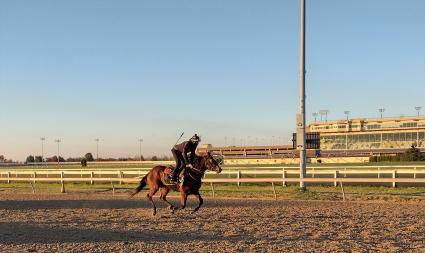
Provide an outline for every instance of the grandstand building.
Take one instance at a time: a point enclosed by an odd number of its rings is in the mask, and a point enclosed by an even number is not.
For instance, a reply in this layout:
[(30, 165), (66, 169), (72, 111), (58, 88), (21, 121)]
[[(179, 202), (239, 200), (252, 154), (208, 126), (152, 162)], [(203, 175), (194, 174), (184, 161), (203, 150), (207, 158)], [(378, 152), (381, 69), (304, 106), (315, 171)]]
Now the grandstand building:
[[(354, 119), (323, 122), (314, 122), (309, 124), (306, 130), (306, 145), (308, 157), (353, 157), (360, 156), (367, 157), (373, 155), (390, 155), (402, 153), (413, 145), (425, 152), (425, 117), (401, 117), (397, 118), (373, 119)], [(247, 158), (295, 158), (300, 154), (296, 149), (296, 134), (293, 134), (293, 141), (292, 145), (271, 146), (232, 146), (214, 147), (208, 144), (204, 145), (197, 150), (200, 152), (211, 151), (232, 159)]]
[(381, 150), (395, 151), (400, 150), (405, 150), (415, 144), (418, 148), (425, 149), (425, 117), (401, 117), (399, 118), (375, 119), (355, 119), (326, 122), (316, 122), (309, 124), (308, 129), (309, 132), (319, 133), (320, 139), (320, 151), (331, 151), (346, 150), (350, 151), (357, 150), (359, 151), (366, 150), (370, 151)]

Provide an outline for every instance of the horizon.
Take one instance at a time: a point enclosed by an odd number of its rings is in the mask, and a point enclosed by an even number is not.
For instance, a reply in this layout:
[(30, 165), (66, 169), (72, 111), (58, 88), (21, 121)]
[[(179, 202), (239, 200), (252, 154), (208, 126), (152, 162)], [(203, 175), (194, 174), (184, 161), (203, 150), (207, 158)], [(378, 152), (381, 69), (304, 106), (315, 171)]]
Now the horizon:
[[(44, 157), (56, 156), (57, 144), (53, 140), (61, 138), (60, 155), (65, 158), (82, 156), (86, 153), (96, 154), (96, 139), (99, 139), (99, 158), (135, 157), (139, 155), (139, 138), (143, 139), (142, 156), (171, 156), (170, 150), (182, 132), (186, 133), (182, 141), (197, 133), (203, 138), (200, 145), (209, 143), (215, 146), (250, 143), (288, 145), (295, 130), (295, 117), (299, 104), (299, 1), (271, 1), (266, 4), (257, 0), (224, 2), (208, 1), (157, 2), (139, 1), (83, 1), (61, 2), (46, 0), (36, 2), (24, 1), (1, 1), (0, 6), (0, 85), (2, 92), (0, 122), (0, 154), (15, 161), (24, 161), (28, 155), (41, 155), (41, 137), (45, 137)], [(425, 106), (422, 95), (425, 90), (425, 1), (412, 0), (407, 3), (401, 0), (349, 1), (307, 1), (306, 18), (306, 62), (307, 122), (313, 122), (312, 113), (328, 109), (327, 121), (346, 118), (344, 111), (350, 111), (349, 118), (379, 118), (379, 108), (385, 108), (384, 117), (417, 116), (416, 107), (421, 106), (420, 115), (424, 115)]]

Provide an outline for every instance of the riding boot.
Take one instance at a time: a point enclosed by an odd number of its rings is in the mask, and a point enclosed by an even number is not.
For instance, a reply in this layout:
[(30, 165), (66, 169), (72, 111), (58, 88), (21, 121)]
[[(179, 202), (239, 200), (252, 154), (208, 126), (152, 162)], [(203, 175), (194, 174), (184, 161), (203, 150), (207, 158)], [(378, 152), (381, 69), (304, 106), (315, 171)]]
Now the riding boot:
[(177, 183), (178, 182), (177, 175), (176, 171), (174, 171), (171, 177), (170, 181), (173, 182)]

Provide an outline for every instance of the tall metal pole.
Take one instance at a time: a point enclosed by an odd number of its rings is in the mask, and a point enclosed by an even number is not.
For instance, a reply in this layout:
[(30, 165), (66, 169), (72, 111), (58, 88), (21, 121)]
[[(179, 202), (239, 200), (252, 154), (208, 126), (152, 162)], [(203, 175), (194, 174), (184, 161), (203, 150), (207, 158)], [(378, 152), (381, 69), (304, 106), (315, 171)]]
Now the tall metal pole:
[(58, 165), (60, 161), (59, 147), (59, 143), (62, 141), (60, 139), (56, 139), (55, 142), (57, 142), (57, 153)]
[(344, 113), (346, 116), (346, 117), (347, 122), (349, 118), (348, 118), (350, 111), (344, 111)]
[(142, 160), (142, 156), (141, 147), (143, 140), (144, 139), (140, 138), (138, 139), (139, 145), (139, 158), (141, 162)]
[(40, 138), (41, 142), (41, 161), (43, 164), (44, 154), (44, 143), (45, 137), (42, 137)]
[[(300, 0), (301, 8), (301, 21), (300, 44), (300, 119), (298, 119), (302, 122), (297, 122), (300, 132), (299, 137), (301, 138), (298, 142), (300, 153), (300, 178), (306, 178), (306, 154), (305, 143), (306, 145), (305, 136), (305, 125), (306, 121), (305, 116), (305, 0)], [(306, 191), (306, 185), (304, 181), (300, 181), (300, 187), (302, 191)], [(302, 124), (300, 127), (300, 123)]]
[(417, 110), (417, 117), (421, 116), (420, 115), (420, 110), (423, 108), (419, 106), (417, 106), (416, 105), (415, 110)]
[(96, 143), (96, 160), (100, 159), (99, 158), (98, 153), (99, 148), (98, 150), (99, 142), (99, 138), (97, 138), (95, 139)]
[(382, 120), (383, 116), (383, 112), (385, 111), (385, 108), (379, 108), (378, 110), (380, 113), (380, 117)]

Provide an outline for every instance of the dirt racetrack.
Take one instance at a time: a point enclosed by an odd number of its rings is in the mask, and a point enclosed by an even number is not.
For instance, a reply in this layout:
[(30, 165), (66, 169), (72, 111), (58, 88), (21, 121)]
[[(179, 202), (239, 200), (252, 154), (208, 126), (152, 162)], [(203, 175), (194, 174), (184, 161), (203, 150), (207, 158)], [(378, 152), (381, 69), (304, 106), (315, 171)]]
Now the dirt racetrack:
[(197, 214), (191, 215), (190, 210), (195, 201), (190, 197), (189, 208), (172, 216), (162, 203), (157, 217), (152, 217), (150, 206), (141, 193), (136, 199), (129, 199), (125, 196), (114, 196), (103, 194), (25, 194), (13, 195), (9, 193), (0, 192), (0, 252), (363, 252), (368, 251), (377, 252), (425, 252), (425, 204), (413, 204), (388, 202), (350, 202), (267, 200), (243, 199), (218, 199), (206, 198), (204, 205)]

